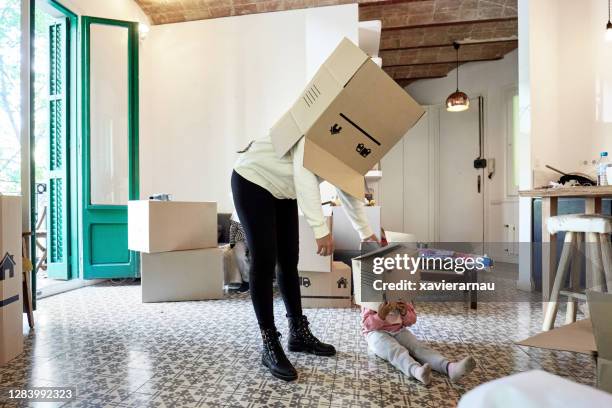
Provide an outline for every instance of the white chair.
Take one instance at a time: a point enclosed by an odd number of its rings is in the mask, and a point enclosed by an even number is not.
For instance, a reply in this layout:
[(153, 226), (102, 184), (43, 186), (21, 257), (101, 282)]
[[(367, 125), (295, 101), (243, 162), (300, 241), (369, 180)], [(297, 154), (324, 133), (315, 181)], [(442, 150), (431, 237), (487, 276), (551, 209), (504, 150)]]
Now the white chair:
[(544, 317), (543, 330), (547, 331), (553, 328), (557, 312), (559, 295), (568, 296), (566, 323), (570, 323), (576, 321), (576, 299), (586, 300), (584, 293), (579, 292), (580, 277), (577, 261), (571, 269), (570, 282), (570, 291), (562, 290), (573, 257), (577, 258), (579, 254), (580, 242), (584, 237), (587, 266), (586, 288), (596, 291), (603, 292), (612, 290), (612, 251), (608, 234), (612, 233), (612, 217), (594, 214), (570, 214), (550, 217), (547, 222), (547, 226), (550, 233), (565, 232), (565, 240), (549, 301)]

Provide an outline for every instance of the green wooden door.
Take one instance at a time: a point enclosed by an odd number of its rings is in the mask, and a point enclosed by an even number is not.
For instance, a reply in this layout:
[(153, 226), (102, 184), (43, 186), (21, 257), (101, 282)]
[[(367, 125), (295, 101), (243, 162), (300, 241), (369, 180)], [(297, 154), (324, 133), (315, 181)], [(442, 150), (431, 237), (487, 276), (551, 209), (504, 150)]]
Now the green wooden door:
[(83, 275), (84, 279), (134, 277), (138, 275), (138, 253), (128, 250), (127, 229), (127, 201), (139, 198), (138, 180), (138, 34), (137, 23), (83, 16), (81, 25), (83, 94), (82, 99), (82, 223), (82, 259)]
[(48, 28), (49, 50), (49, 188), (49, 201), (47, 221), (47, 255), (48, 277), (55, 279), (69, 279), (70, 275), (69, 246), (69, 168), (69, 154), (70, 132), (69, 113), (70, 109), (68, 68), (69, 64), (69, 18), (61, 18), (52, 23)]

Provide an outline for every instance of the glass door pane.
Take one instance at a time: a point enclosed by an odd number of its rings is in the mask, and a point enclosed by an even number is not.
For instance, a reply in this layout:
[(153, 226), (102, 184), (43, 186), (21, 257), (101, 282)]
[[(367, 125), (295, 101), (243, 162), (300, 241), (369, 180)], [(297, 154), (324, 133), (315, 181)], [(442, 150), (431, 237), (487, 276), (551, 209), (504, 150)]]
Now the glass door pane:
[(138, 275), (138, 254), (129, 250), (127, 240), (127, 201), (139, 198), (138, 176), (138, 23), (84, 16), (81, 19), (81, 28), (83, 96), (82, 144), (81, 159), (83, 171), (81, 217), (83, 278), (88, 279), (134, 277)]
[(21, 127), (21, 84), (20, 77), (22, 68), (21, 53), (21, 4), (19, 0), (5, 0), (0, 3), (1, 28), (0, 43), (0, 68), (2, 76), (3, 96), (0, 100), (0, 194), (21, 194), (21, 151), (20, 147)]
[(129, 139), (129, 92), (128, 69), (128, 43), (129, 33), (127, 27), (101, 24), (91, 24), (90, 29), (90, 168), (91, 205), (126, 205), (129, 197), (128, 143)]

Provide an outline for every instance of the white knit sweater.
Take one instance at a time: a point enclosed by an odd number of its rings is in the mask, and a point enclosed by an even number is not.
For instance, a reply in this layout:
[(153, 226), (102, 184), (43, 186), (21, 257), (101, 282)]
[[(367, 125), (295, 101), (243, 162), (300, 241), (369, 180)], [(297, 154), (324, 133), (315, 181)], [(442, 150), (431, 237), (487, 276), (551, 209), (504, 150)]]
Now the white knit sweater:
[[(279, 159), (274, 150), (270, 136), (255, 140), (247, 151), (241, 154), (234, 166), (234, 170), (244, 178), (262, 187), (268, 191), (275, 197), (281, 199), (296, 199), (300, 208), (314, 232), (315, 238), (321, 238), (330, 233), (322, 211), (319, 185), (323, 180), (318, 177), (303, 166), (304, 146), (304, 138), (300, 139), (286, 155)], [(369, 226), (364, 208), (364, 201), (353, 197), (341, 190), (337, 189), (340, 200), (353, 226), (363, 240), (373, 234)]]

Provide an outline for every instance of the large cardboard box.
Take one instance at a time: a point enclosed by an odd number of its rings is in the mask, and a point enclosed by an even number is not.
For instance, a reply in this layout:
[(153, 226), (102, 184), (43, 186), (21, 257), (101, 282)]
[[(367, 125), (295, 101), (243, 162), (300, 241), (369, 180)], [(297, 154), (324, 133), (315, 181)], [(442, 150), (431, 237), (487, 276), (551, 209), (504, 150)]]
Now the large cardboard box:
[(209, 248), (217, 247), (217, 204), (213, 202), (189, 202), (167, 201), (137, 200), (128, 202), (128, 246), (130, 250), (148, 253), (154, 253), (172, 251)]
[(151, 254), (141, 253), (141, 273), (142, 299), (144, 303), (153, 302), (190, 301), (218, 299), (223, 297), (223, 250), (217, 248), (167, 252)]
[[(317, 246), (313, 230), (308, 223), (304, 215), (299, 215), (299, 255), (298, 270), (302, 271), (317, 272), (330, 272), (332, 268), (332, 255), (326, 256), (317, 255)], [(331, 217), (325, 217), (331, 232), (332, 228), (332, 221)]]
[(23, 352), (23, 325), (22, 274), (21, 239), (22, 232), (21, 223), (21, 198), (17, 196), (6, 196), (0, 194), (0, 366), (5, 364)]
[(331, 273), (311, 272), (299, 272), (301, 290), (302, 304), (303, 308), (350, 308), (352, 304), (351, 297), (351, 268), (347, 265), (341, 262), (333, 262)]
[(323, 64), (289, 111), (271, 128), (271, 138), (278, 157), (284, 156), (301, 137), (305, 136), (304, 166), (333, 185), (358, 198), (364, 198), (364, 176), (406, 133), (424, 113), (423, 108), (402, 88), (380, 68), (357, 46), (345, 38)]
[[(345, 209), (341, 206), (333, 207), (333, 221), (334, 227), (333, 234), (335, 249), (340, 250), (359, 250), (360, 248), (361, 240), (358, 233), (353, 227), (346, 213)], [(370, 227), (379, 239), (381, 238), (381, 206), (368, 206), (364, 208)]]

